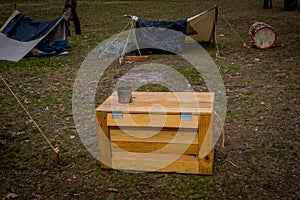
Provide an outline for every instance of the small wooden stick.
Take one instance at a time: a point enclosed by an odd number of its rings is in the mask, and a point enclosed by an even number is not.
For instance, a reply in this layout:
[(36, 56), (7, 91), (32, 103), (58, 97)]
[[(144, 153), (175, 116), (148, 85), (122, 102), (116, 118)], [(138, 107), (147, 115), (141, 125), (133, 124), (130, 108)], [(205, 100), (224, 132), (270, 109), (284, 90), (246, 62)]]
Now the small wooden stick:
[(125, 56), (124, 59), (126, 61), (148, 61), (149, 60), (149, 56)]

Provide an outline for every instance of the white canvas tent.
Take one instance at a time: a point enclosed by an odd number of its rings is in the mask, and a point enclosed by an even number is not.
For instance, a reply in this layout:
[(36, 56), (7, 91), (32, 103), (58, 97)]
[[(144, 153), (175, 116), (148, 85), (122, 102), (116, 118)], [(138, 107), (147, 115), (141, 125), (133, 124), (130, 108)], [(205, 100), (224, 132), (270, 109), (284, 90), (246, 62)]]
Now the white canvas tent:
[[(51, 25), (47, 27), (46, 31), (43, 31), (37, 39), (35, 36), (35, 39), (27, 41), (18, 40), (11, 37), (7, 34), (3, 33), (4, 29), (11, 23), (14, 23), (14, 19), (21, 13), (19, 11), (15, 10), (7, 20), (0, 30), (0, 60), (4, 60), (17, 62), (21, 59), (28, 53), (38, 44), (43, 40), (47, 40), (51, 42), (65, 40), (66, 38), (65, 22), (62, 17), (52, 21)], [(17, 31), (17, 26), (12, 28)], [(33, 30), (29, 28), (29, 32)], [(36, 22), (36, 20), (32, 20)]]

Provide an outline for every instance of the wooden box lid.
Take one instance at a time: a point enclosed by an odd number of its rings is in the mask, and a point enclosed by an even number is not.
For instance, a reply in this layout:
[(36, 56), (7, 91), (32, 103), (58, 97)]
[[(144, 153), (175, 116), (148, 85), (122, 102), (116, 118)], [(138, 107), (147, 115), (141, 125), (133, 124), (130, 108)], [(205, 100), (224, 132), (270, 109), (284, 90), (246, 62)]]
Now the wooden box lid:
[(106, 99), (96, 110), (96, 112), (112, 112), (117, 111), (125, 113), (148, 113), (157, 114), (164, 113), (171, 114), (190, 113), (194, 115), (212, 114), (213, 110), (214, 98), (214, 93), (208, 92), (133, 92), (132, 95), (133, 102), (126, 104), (119, 103), (118, 100), (117, 92), (114, 92), (111, 96)]

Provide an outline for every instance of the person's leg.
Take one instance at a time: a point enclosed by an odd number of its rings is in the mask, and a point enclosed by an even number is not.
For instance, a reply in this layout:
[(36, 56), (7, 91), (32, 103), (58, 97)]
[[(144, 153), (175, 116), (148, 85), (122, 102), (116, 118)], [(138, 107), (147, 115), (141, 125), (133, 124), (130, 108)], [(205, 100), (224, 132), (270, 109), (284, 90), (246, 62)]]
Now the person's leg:
[(269, 6), (269, 0), (264, 0), (263, 7), (263, 9), (267, 9)]

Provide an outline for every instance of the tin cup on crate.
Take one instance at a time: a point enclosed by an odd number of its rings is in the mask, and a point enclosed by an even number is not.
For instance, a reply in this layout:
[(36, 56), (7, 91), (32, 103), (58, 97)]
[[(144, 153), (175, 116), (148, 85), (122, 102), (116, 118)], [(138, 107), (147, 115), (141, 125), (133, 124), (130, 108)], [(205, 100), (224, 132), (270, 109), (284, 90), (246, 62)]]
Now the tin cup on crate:
[(119, 87), (117, 90), (118, 98), (118, 102), (121, 103), (128, 103), (132, 102), (132, 88), (130, 87), (125, 86), (123, 87)]

